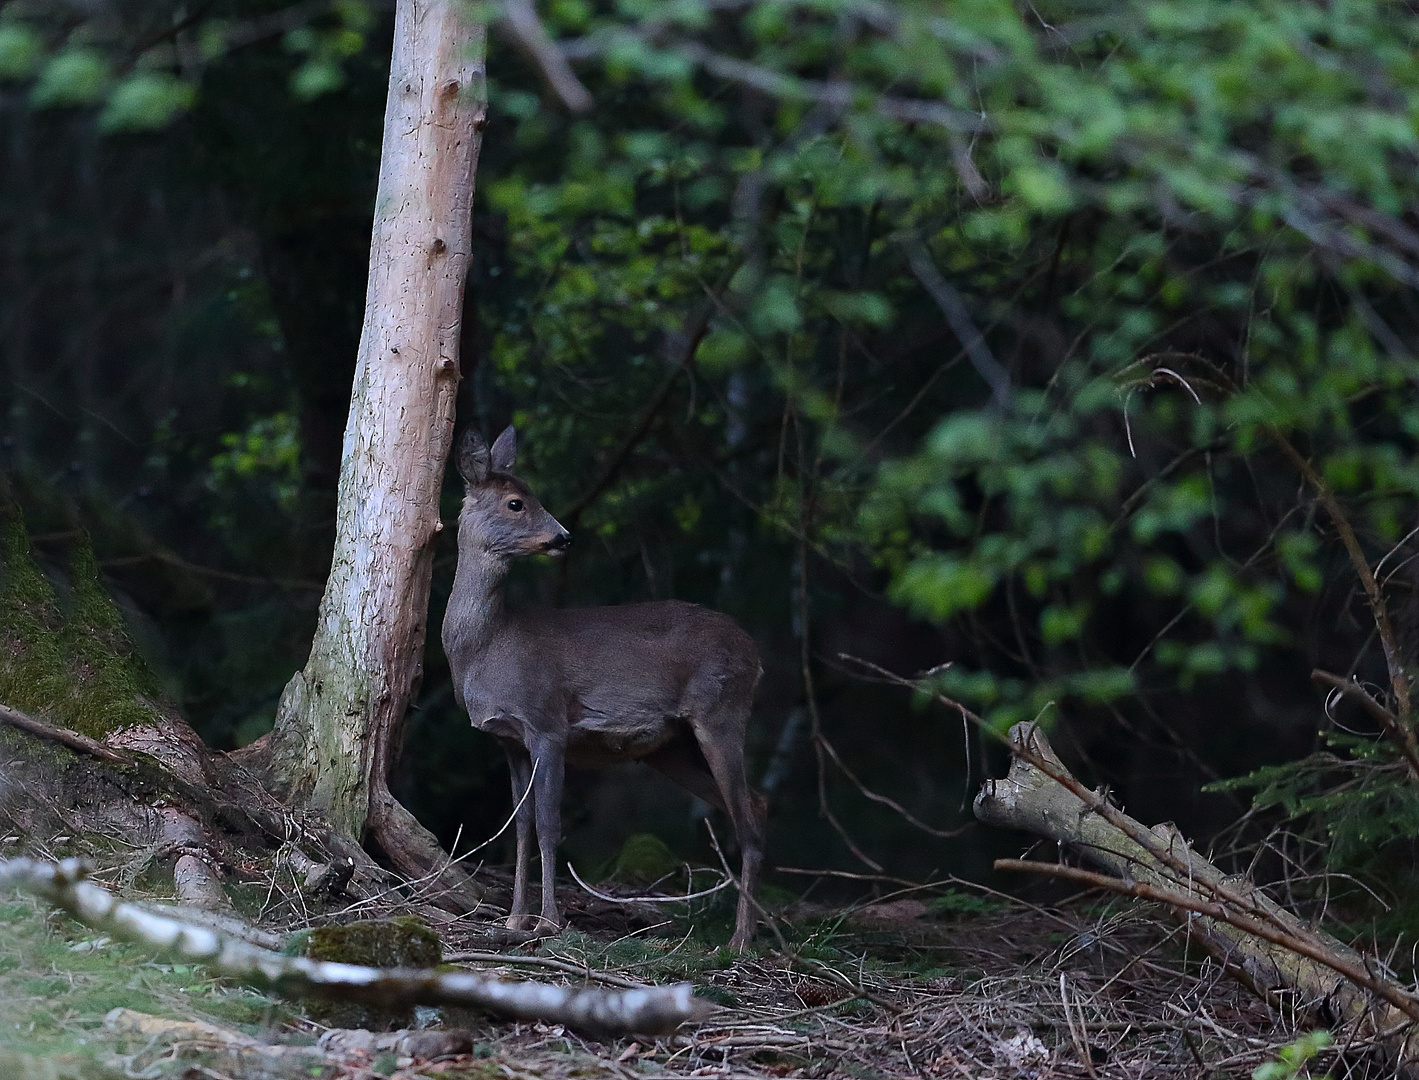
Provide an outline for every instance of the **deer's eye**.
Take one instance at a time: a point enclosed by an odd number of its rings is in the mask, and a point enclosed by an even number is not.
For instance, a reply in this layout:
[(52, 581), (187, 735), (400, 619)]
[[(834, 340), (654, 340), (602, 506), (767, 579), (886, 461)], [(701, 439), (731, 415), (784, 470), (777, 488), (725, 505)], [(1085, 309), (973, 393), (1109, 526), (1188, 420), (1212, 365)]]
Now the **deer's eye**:
[(509, 510), (515, 512), (521, 512), (524, 508), (524, 504), (522, 500), (514, 498), (508, 501), (506, 505)]

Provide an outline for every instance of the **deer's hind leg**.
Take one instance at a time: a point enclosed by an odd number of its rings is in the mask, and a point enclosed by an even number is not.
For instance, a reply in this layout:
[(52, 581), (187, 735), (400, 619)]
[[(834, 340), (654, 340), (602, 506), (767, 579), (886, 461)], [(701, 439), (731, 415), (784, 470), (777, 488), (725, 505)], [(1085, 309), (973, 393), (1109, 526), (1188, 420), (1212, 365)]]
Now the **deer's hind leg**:
[(660, 772), (690, 793), (714, 807), (727, 812), (728, 807), (717, 783), (692, 734), (686, 732), (640, 760)]
[(521, 745), (504, 745), (509, 761), (516, 831), (516, 851), (512, 906), (507, 922), (508, 929), (526, 930), (530, 922), (529, 886), (530, 856), (533, 842), (534, 816), (533, 792), (529, 790), (532, 780), (532, 764), (530, 756)]
[(729, 947), (736, 950), (745, 950), (753, 936), (757, 921), (754, 897), (762, 862), (765, 830), (765, 804), (763, 798), (749, 788), (745, 760), (745, 738), (753, 691), (753, 682), (749, 682), (746, 690), (735, 688), (721, 696), (706, 713), (691, 720), (698, 743), (733, 824), (741, 851), (740, 893), (735, 928)]

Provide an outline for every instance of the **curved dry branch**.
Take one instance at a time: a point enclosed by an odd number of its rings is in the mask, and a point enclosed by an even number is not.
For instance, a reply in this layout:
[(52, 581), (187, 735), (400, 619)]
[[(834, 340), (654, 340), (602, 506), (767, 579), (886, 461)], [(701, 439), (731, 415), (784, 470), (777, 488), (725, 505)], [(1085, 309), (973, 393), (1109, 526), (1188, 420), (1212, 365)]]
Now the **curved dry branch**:
[(1382, 591), (1369, 565), (1354, 529), (1333, 491), (1308, 460), (1277, 430), (1271, 434), (1283, 452), (1314, 491), (1336, 528), (1363, 588), (1372, 613), (1385, 657), (1402, 729), (1395, 735), (1415, 775), (1419, 779), (1419, 747), (1410, 720), (1411, 704), (1409, 682), (1397, 636), (1393, 628)]
[(1419, 1075), (1419, 1038), (1412, 1033), (1419, 1016), (1419, 997), (1389, 979), (1359, 953), (1324, 932), (1309, 927), (1244, 877), (1228, 876), (1194, 851), (1174, 825), (1162, 824), (1150, 830), (1080, 784), (1057, 758), (1036, 724), (1018, 724), (1009, 732), (1013, 758), (1007, 779), (986, 781), (974, 803), (976, 815), (983, 823), (1028, 831), (1072, 848), (1112, 876), (1095, 875), (1069, 868), (1002, 860), (998, 868), (1042, 872), (1169, 905), (1182, 916), (1189, 932), (1235, 974), (1261, 994), (1291, 989), (1307, 1007), (1319, 1007), (1339, 1021), (1356, 1022), (1365, 1033), (1385, 1040), (1407, 1076)]
[(560, 1024), (600, 1034), (664, 1034), (703, 1014), (708, 1005), (694, 996), (690, 984), (611, 991), (588, 987), (564, 987), (528, 982), (508, 982), (465, 972), (443, 972), (421, 969), (384, 969), (290, 957), (248, 943), (210, 928), (123, 902), (86, 878), (86, 866), (79, 860), (50, 863), (17, 859), (0, 861), (0, 888), (24, 890), (62, 909), (86, 925), (117, 937), (205, 964), (223, 974), (281, 992), (370, 1002), (386, 1005), (455, 1005), (477, 1007), (502, 1016)]

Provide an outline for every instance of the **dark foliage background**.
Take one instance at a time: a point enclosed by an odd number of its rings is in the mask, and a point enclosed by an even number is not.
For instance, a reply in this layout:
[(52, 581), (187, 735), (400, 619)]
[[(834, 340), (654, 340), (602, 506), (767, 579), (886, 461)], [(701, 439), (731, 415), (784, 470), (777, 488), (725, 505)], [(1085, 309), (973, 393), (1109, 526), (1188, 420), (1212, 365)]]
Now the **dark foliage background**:
[[(675, 595), (729, 610), (757, 636), (766, 659), (751, 760), (773, 799), (771, 863), (977, 876), (1015, 840), (971, 830), (931, 836), (864, 787), (942, 831), (966, 824), (972, 784), (1004, 761), (949, 712), (873, 676), (850, 656), (931, 681), (1003, 726), (1040, 715), (1080, 774), (1111, 786), (1131, 812), (1207, 838), (1239, 819), (1251, 792), (1203, 785), (1304, 758), (1258, 778), (1269, 823), (1289, 821), (1297, 873), (1323, 848), (1403, 899), (1419, 808), (1372, 720), (1314, 689), (1312, 667), (1358, 677), (1398, 709), (1373, 620), (1319, 490), (1334, 492), (1382, 579), (1402, 649), (1410, 649), (1416, 429), (1415, 15), (1403, 5), (1169, 0), (1153, 4), (588, 3), (558, 0), (541, 10), (597, 101), (585, 117), (563, 109), (509, 38), (495, 35), (465, 329), (461, 418), (490, 432), (517, 423), (525, 477), (579, 539), (569, 561), (521, 566), (511, 586), (518, 603), (597, 604)], [(0, 338), (3, 466), (40, 549), (58, 570), (84, 529), (147, 655), (205, 738), (220, 748), (245, 744), (269, 727), (284, 680), (304, 661), (331, 544), (334, 484), (361, 310), (391, 20), (382, 6), (220, 0), (196, 11), (140, 0), (92, 12), (14, 0), (0, 8)], [(434, 631), (398, 792), (446, 842), (493, 833), (509, 808), (501, 756), (456, 712)], [(569, 784), (569, 852), (593, 866), (634, 831), (653, 830), (686, 855), (706, 854), (694, 807), (674, 790), (628, 768)], [(455, 561), (449, 531), (435, 569), (435, 632)]]

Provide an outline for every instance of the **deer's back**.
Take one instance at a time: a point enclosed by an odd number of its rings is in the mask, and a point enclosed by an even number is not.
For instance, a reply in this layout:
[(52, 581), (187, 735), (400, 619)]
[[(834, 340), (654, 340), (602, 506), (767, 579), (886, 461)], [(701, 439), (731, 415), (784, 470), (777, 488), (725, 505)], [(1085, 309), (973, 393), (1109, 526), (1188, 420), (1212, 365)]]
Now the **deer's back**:
[(510, 628), (534, 642), (556, 642), (561, 673), (568, 686), (585, 695), (604, 693), (618, 685), (664, 692), (692, 685), (697, 678), (757, 679), (759, 660), (754, 640), (726, 614), (683, 601), (662, 601), (592, 608), (536, 609), (509, 614)]
[(497, 635), (464, 684), (472, 717), (479, 708), (528, 722), (565, 724), (569, 759), (587, 764), (643, 756), (673, 738), (679, 722), (696, 715), (723, 713), (746, 718), (760, 669), (756, 643), (730, 616), (679, 600), (593, 608), (539, 609), (509, 612), (502, 634)]

